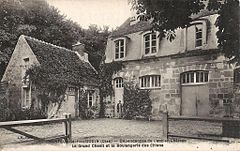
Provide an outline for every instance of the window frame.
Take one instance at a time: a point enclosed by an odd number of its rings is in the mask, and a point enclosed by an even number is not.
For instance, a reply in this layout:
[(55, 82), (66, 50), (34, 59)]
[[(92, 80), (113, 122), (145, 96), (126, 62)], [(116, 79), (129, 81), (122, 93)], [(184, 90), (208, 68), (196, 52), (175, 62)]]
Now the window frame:
[(114, 85), (115, 89), (122, 89), (123, 87), (123, 82), (124, 84), (123, 79), (122, 77), (117, 77), (115, 78), (114, 79)]
[[(95, 102), (94, 101), (94, 92), (95, 94), (94, 90), (87, 90), (87, 98), (88, 108), (93, 107)], [(92, 99), (91, 102), (92, 102), (90, 106), (90, 98), (89, 100), (90, 96), (90, 94)]]
[[(188, 71), (181, 73), (180, 78), (181, 85), (198, 85), (205, 84), (209, 83), (209, 71), (205, 70), (190, 70), (192, 71)], [(191, 81), (189, 82), (182, 82), (184, 81)], [(198, 78), (197, 76), (198, 74)], [(206, 80), (207, 78), (207, 82)]]
[[(117, 38), (119, 39), (115, 39), (114, 42), (114, 60), (123, 60), (125, 58), (126, 54), (126, 38)], [(121, 41), (123, 41), (123, 46), (121, 46)], [(116, 47), (116, 43), (118, 43), (118, 48)], [(123, 52), (121, 52), (121, 48), (123, 48)], [(116, 57), (117, 53), (118, 51), (118, 58)], [(123, 53), (123, 57), (121, 57), (121, 53)]]
[[(188, 28), (193, 27), (194, 27), (194, 36), (193, 34), (194, 42), (194, 48), (196, 49), (200, 49), (204, 47), (207, 43), (207, 24), (205, 20), (195, 20), (197, 21), (193, 21)], [(201, 27), (201, 39), (202, 43), (201, 41), (201, 46), (197, 46), (197, 40), (200, 40), (200, 38), (197, 39), (197, 36), (196, 29), (198, 25), (201, 25), (202, 29)], [(188, 36), (193, 36), (191, 35), (190, 35)], [(188, 39), (188, 38), (189, 37), (185, 38)], [(198, 33), (200, 33), (199, 31)]]
[[(24, 108), (30, 108), (31, 106), (31, 88), (29, 87), (22, 87), (22, 100), (21, 107)], [(28, 94), (28, 99), (27, 96), (27, 92)]]
[[(162, 81), (160, 80), (162, 79), (161, 76), (162, 75), (155, 74), (153, 75), (146, 75), (139, 77), (139, 83), (140, 85), (138, 86), (142, 89), (157, 89), (161, 88)], [(145, 81), (145, 85), (144, 87), (143, 85), (143, 81)], [(157, 86), (156, 85), (156, 83), (158, 83)], [(147, 82), (149, 83), (146, 84), (146, 82)], [(155, 82), (155, 83), (153, 82), (154, 80)], [(153, 86), (154, 84), (155, 86)], [(147, 80), (148, 79), (150, 80)], [(156, 80), (157, 79), (159, 80)], [(146, 86), (147, 85), (149, 86)]]
[[(240, 66), (238, 67), (236, 67), (233, 71), (233, 80), (234, 84), (239, 85), (240, 85), (240, 74), (238, 74), (236, 73), (239, 72), (240, 73)], [(239, 81), (238, 82), (238, 80), (239, 80)]]
[[(153, 31), (146, 31), (148, 32), (144, 32), (142, 36), (143, 41), (142, 39), (143, 45), (142, 44), (143, 50), (143, 55), (146, 56), (152, 56), (157, 54), (158, 52), (159, 47), (159, 43), (158, 32), (157, 31), (151, 32)], [(149, 35), (150, 35), (149, 37), (149, 41), (146, 41), (149, 42), (149, 47), (148, 46), (147, 48), (149, 48), (149, 53), (147, 55), (146, 52), (146, 43), (145, 37)], [(154, 35), (156, 36), (155, 41), (156, 45), (155, 43), (155, 46), (152, 45), (153, 41), (153, 35)], [(155, 51), (157, 52), (152, 52), (153, 50), (153, 48), (157, 49)]]
[[(195, 28), (195, 39), (194, 37), (195, 43), (195, 48), (201, 48), (203, 45), (203, 27), (204, 29), (203, 23), (198, 23), (198, 24), (194, 24)], [(198, 41), (201, 41), (201, 45), (198, 45)], [(196, 26), (200, 25), (201, 28), (197, 29), (199, 28)], [(199, 39), (198, 34), (202, 35), (201, 36)]]

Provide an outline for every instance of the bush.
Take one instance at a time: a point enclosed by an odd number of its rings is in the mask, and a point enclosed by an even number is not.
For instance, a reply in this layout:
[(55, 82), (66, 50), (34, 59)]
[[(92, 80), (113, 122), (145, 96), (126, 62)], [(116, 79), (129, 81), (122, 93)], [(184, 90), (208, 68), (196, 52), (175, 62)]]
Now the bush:
[(2, 98), (1, 100), (0, 98), (0, 122), (9, 120), (10, 114), (10, 110), (7, 103), (7, 99), (6, 98)]
[(124, 87), (124, 93), (123, 98), (124, 102), (123, 107), (124, 111), (123, 114), (123, 118), (128, 119), (134, 119), (138, 117), (142, 117), (148, 119), (151, 114), (152, 107), (152, 103), (150, 97), (150, 90), (144, 90), (137, 88), (139, 87), (134, 86), (131, 84), (126, 84)]

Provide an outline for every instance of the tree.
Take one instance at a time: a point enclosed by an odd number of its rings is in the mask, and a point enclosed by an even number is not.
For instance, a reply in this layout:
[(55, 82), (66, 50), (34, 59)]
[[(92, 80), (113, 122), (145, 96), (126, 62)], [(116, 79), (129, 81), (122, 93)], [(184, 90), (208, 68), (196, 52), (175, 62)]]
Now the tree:
[(104, 60), (106, 44), (107, 44), (107, 40), (110, 33), (109, 29), (106, 25), (102, 28), (101, 28), (96, 25), (90, 25), (88, 29), (84, 30), (84, 35), (79, 39), (81, 43), (85, 44), (85, 48), (89, 56), (89, 60), (90, 62), (98, 72), (99, 76), (100, 84), (99, 88), (100, 92), (100, 105), (99, 116), (100, 118), (105, 116), (105, 109), (104, 98), (106, 97), (113, 92), (112, 88), (112, 84), (111, 82), (113, 73), (121, 69), (121, 64), (119, 63), (106, 64), (102, 64), (103, 59)]
[(160, 37), (167, 37), (170, 41), (174, 39), (174, 32), (177, 28), (181, 27), (182, 28), (188, 26), (192, 20), (191, 15), (198, 13), (203, 9), (206, 8), (210, 11), (216, 11), (219, 15), (216, 22), (216, 25), (219, 29), (217, 33), (218, 45), (219, 49), (223, 52), (226, 57), (230, 59), (230, 63), (234, 63), (240, 64), (240, 60), (239, 39), (239, 0), (226, 0), (222, 1), (216, 0), (208, 0), (208, 3), (204, 4), (202, 1), (198, 0), (130, 0), (133, 8), (137, 10), (138, 17), (142, 20), (147, 20), (152, 19), (152, 24), (154, 30), (160, 31)]
[(61, 15), (57, 9), (48, 5), (48, 3), (44, 0), (39, 0), (35, 1), (29, 0), (0, 0), (0, 16), (1, 20), (0, 25), (0, 79), (1, 79), (18, 39), (21, 34), (27, 35), (53, 44), (65, 47), (71, 49), (72, 44), (76, 43), (83, 34), (82, 28), (77, 24), (70, 20), (67, 20), (65, 16)]
[(100, 71), (100, 66), (101, 62), (104, 58), (107, 41), (109, 34), (110, 34), (109, 27), (105, 26), (102, 27), (104, 28), (99, 27), (96, 25), (91, 25), (87, 28), (89, 29), (84, 30), (84, 35), (78, 40), (82, 43), (85, 44), (85, 48), (89, 56), (89, 60), (92, 65), (94, 66), (97, 71)]

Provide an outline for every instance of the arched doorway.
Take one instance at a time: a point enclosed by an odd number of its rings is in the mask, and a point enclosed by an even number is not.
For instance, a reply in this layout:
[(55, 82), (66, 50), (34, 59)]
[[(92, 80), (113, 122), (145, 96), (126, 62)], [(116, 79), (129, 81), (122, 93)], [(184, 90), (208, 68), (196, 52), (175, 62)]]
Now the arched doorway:
[[(123, 105), (123, 94), (124, 90), (123, 85), (123, 78), (119, 77), (117, 78), (115, 78), (114, 81), (114, 87), (115, 93), (114, 91), (115, 96), (115, 100), (114, 103), (115, 101), (114, 109), (115, 117), (119, 117), (118, 118), (122, 116), (123, 108), (122, 109)], [(120, 103), (121, 105), (119, 105)], [(118, 107), (120, 106), (120, 108)]]
[(209, 104), (209, 89), (208, 82), (209, 78), (208, 75), (208, 71), (201, 71), (197, 70), (199, 71), (191, 71), (185, 72), (181, 74), (181, 94), (182, 98), (181, 111), (181, 115), (192, 116), (208, 116), (210, 107)]

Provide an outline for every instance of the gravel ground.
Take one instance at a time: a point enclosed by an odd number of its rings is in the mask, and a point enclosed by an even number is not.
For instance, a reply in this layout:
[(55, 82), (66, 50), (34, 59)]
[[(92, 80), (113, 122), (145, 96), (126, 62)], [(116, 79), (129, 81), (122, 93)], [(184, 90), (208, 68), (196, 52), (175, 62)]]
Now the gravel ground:
[[(142, 121), (130, 120), (108, 119), (96, 119), (92, 120), (78, 120), (72, 122), (72, 132), (73, 140), (90, 139), (92, 140), (95, 139), (149, 139), (147, 138), (154, 139), (163, 139), (162, 134), (162, 125), (161, 121)], [(191, 135), (204, 134), (208, 133), (217, 135), (221, 134), (221, 124), (215, 123), (204, 122), (188, 121), (170, 121), (169, 127), (169, 131), (178, 134)], [(24, 131), (37, 136), (42, 137), (52, 136), (62, 134), (64, 134), (64, 125), (59, 123), (60, 124), (54, 124), (38, 126), (18, 127), (17, 128)], [(7, 145), (14, 144), (27, 140), (23, 138), (18, 138), (22, 136), (21, 135), (13, 133), (4, 129), (0, 129), (0, 145)]]
[[(98, 138), (107, 139), (118, 139), (122, 138), (127, 139), (132, 139), (136, 138), (141, 139), (152, 138), (156, 138), (161, 139), (162, 135), (161, 121), (150, 121), (152, 122), (146, 121), (127, 120), (111, 119), (95, 119), (93, 120), (81, 120), (72, 122), (72, 134), (73, 140), (88, 139), (100, 139)], [(60, 124), (53, 124), (38, 126), (29, 126), (24, 127), (22, 126), (16, 128), (25, 132), (32, 134), (39, 137), (45, 137), (57, 135), (64, 134), (64, 125), (59, 123)], [(13, 133), (4, 129), (0, 128), (0, 145), (14, 144), (23, 141), (27, 140), (23, 138), (18, 138), (22, 136), (21, 135)]]

